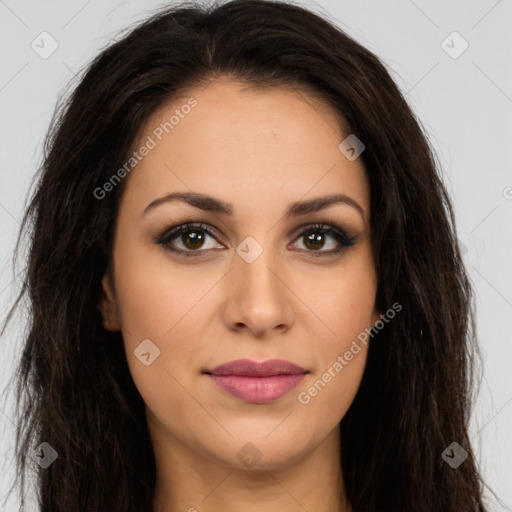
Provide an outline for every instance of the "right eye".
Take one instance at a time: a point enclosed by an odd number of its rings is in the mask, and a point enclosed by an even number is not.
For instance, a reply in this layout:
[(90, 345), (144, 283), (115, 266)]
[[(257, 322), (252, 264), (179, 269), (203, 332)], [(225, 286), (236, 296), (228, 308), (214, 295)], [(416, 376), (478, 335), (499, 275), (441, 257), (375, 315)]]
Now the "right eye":
[[(215, 247), (210, 247), (204, 248), (205, 241), (207, 237), (215, 238), (214, 234), (206, 224), (189, 223), (185, 223), (165, 230), (156, 240), (155, 243), (164, 246), (165, 249), (180, 255), (195, 257), (199, 255), (193, 253), (202, 253)], [(177, 248), (174, 241), (176, 239), (183, 246)], [(202, 248), (204, 250), (198, 250)]]

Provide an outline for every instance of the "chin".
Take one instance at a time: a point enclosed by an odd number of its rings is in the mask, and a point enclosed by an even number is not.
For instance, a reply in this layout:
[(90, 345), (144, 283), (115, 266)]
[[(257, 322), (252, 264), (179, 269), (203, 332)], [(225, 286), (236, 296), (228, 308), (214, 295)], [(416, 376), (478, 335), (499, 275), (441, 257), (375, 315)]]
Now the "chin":
[(241, 470), (246, 470), (255, 472), (262, 471), (268, 471), (286, 469), (292, 466), (298, 462), (305, 456), (305, 452), (303, 448), (298, 446), (296, 437), (292, 436), (285, 436), (290, 442), (283, 442), (282, 438), (278, 438), (265, 440), (261, 440), (261, 433), (256, 433), (254, 437), (243, 437), (243, 440), (231, 440), (220, 451), (218, 445), (216, 445), (217, 450), (212, 455), (229, 467)]

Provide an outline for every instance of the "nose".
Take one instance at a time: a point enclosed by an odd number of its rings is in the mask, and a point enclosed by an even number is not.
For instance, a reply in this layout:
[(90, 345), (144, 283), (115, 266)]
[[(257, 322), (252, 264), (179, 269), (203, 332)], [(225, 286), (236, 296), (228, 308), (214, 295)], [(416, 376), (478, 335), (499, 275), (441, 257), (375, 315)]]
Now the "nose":
[(291, 329), (293, 321), (293, 308), (292, 301), (294, 295), (286, 283), (286, 272), (280, 266), (278, 259), (273, 257), (271, 249), (264, 249), (258, 257), (252, 262), (237, 254), (234, 259), (233, 268), (226, 277), (224, 285), (225, 301), (222, 316), (225, 324), (230, 330), (241, 331), (248, 330), (255, 338), (273, 338), (278, 330), (281, 334)]

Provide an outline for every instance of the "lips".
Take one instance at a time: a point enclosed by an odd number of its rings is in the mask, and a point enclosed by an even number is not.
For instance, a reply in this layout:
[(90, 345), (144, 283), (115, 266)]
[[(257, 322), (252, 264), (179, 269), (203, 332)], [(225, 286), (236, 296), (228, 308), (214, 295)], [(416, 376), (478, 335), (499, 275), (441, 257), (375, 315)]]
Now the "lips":
[(264, 377), (280, 375), (297, 375), (307, 373), (307, 370), (287, 361), (279, 359), (274, 359), (259, 363), (246, 359), (242, 359), (229, 362), (210, 370), (205, 371), (205, 373), (220, 376), (231, 375), (253, 377)]
[(299, 366), (284, 360), (274, 359), (259, 363), (246, 359), (226, 363), (211, 370), (207, 370), (203, 372), (219, 387), (231, 395), (247, 402), (260, 404), (273, 402), (285, 395), (298, 385), (308, 372)]

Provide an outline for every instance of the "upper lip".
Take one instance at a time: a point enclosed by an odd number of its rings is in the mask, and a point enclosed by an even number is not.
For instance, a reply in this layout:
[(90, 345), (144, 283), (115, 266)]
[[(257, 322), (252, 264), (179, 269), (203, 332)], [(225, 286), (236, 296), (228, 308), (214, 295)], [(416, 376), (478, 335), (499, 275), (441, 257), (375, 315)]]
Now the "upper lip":
[(265, 377), (279, 375), (295, 375), (309, 373), (299, 366), (285, 360), (279, 359), (272, 359), (260, 363), (247, 359), (239, 359), (223, 364), (211, 370), (204, 371), (204, 373), (214, 375), (221, 376), (232, 375), (254, 377)]

